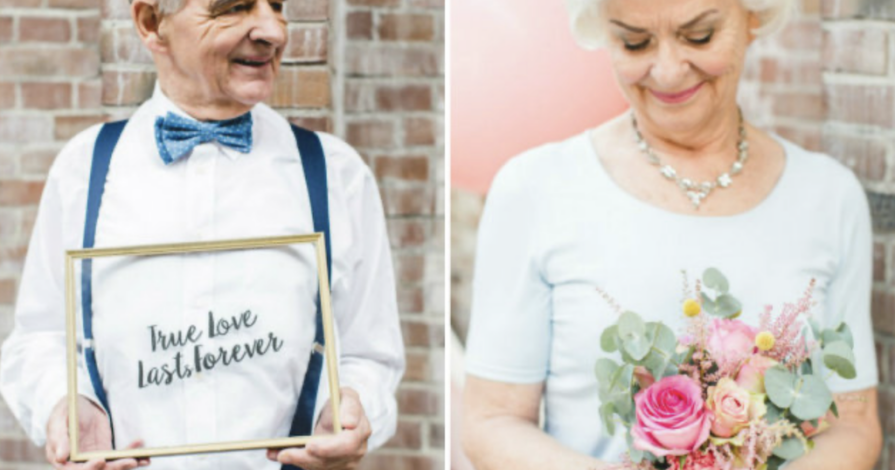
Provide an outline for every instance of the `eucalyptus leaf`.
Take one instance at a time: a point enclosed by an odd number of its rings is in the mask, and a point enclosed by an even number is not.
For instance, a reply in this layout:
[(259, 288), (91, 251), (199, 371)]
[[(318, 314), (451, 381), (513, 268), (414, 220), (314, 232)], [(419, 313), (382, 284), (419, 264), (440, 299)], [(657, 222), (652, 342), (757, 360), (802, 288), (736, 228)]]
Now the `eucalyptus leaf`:
[(767, 462), (767, 468), (764, 470), (779, 470), (782, 465), (787, 462), (783, 459), (772, 455)]
[(644, 458), (644, 451), (632, 448), (630, 448), (629, 452), (629, 456), (632, 462), (636, 464), (639, 464)]
[(786, 460), (793, 460), (805, 454), (805, 447), (799, 439), (792, 437), (787, 437), (773, 451), (773, 455), (774, 455)]
[(716, 300), (717, 306), (717, 310), (715, 314), (718, 316), (726, 317), (730, 317), (736, 314), (742, 310), (742, 305), (736, 298), (729, 294), (720, 294)]
[(608, 384), (610, 381), (612, 376), (620, 367), (616, 362), (611, 359), (605, 358), (599, 358), (595, 365), (595, 374), (598, 381), (602, 384)]
[(705, 286), (723, 294), (728, 292), (729, 288), (729, 283), (725, 276), (716, 268), (708, 268), (703, 274), (703, 282)]
[(612, 325), (604, 330), (601, 336), (600, 342), (601, 348), (604, 352), (611, 353), (617, 351), (617, 347), (618, 329), (617, 325)]
[(672, 329), (660, 322), (648, 322), (646, 326), (647, 335), (651, 342), (654, 348), (669, 354), (673, 353), (677, 345), (677, 339)]
[(702, 310), (710, 314), (715, 315), (717, 311), (717, 306), (714, 300), (710, 297), (704, 292), (701, 292), (702, 304)]
[(809, 375), (813, 374), (813, 368), (811, 360), (807, 360), (801, 364), (800, 371), (801, 375)]
[(817, 339), (821, 338), (822, 333), (822, 329), (820, 325), (814, 318), (807, 319), (810, 326), (814, 338)]
[(608, 435), (614, 435), (615, 431), (615, 427), (614, 418), (615, 411), (613, 403), (609, 402), (610, 403), (603, 403), (600, 407), (600, 417), (605, 430)]
[(646, 336), (641, 335), (630, 339), (623, 339), (623, 349), (636, 361), (642, 361), (651, 350), (651, 344), (649, 340)]
[(626, 311), (621, 314), (618, 323), (618, 333), (622, 340), (625, 340), (646, 335), (645, 334), (645, 326), (640, 316), (633, 312), (629, 311)]
[(825, 415), (833, 401), (833, 397), (826, 384), (821, 378), (813, 375), (807, 375), (800, 378), (801, 384), (790, 408), (790, 412), (797, 418), (801, 420), (806, 421), (819, 418)]
[(831, 405), (830, 410), (836, 418), (839, 418), (839, 414), (837, 405), (835, 401), (833, 401), (833, 403)]
[(850, 348), (854, 349), (854, 341), (852, 333), (848, 325), (843, 322), (838, 326), (836, 330), (849, 346)]
[(782, 366), (776, 365), (766, 370), (765, 379), (765, 386), (768, 397), (773, 404), (781, 408), (789, 408), (793, 403), (796, 392), (795, 390), (797, 377)]
[(767, 410), (764, 419), (769, 423), (773, 424), (781, 419), (785, 418), (785, 410), (782, 409), (770, 402), (765, 404)]
[(852, 379), (856, 377), (855, 362), (854, 354), (852, 350), (845, 341), (835, 341), (824, 346), (823, 351), (823, 358), (825, 366), (845, 379)]

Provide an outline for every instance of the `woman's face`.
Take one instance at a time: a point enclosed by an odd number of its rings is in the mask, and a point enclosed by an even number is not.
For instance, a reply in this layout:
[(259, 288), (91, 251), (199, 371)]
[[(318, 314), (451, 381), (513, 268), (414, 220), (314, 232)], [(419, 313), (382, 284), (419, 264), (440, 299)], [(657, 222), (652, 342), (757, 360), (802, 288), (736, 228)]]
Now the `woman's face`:
[(758, 26), (757, 17), (743, 7), (739, 0), (605, 0), (609, 49), (615, 74), (624, 94), (641, 119), (667, 131), (690, 131), (704, 127), (720, 114), (735, 109), (737, 85), (742, 71), (746, 50), (753, 38), (751, 30)]

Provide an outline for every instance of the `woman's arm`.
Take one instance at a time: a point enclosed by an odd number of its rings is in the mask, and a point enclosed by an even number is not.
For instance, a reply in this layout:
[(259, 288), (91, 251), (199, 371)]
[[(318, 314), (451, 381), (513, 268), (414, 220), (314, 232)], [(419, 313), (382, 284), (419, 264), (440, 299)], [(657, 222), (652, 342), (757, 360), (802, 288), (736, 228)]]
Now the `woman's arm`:
[(871, 470), (876, 463), (882, 446), (882, 434), (878, 417), (876, 388), (870, 388), (858, 392), (834, 395), (840, 418), (832, 420), (832, 426), (826, 431), (815, 438), (816, 447), (803, 457), (793, 462), (785, 468), (789, 470)]
[(581, 454), (561, 445), (538, 427), (539, 407), (544, 386), (543, 382), (532, 384), (512, 384), (488, 380), (468, 375), (463, 397), (464, 402), (462, 436), (462, 443), (465, 451), (477, 470), (501, 470), (511, 468), (515, 470), (583, 470), (603, 468), (606, 464), (600, 460)]

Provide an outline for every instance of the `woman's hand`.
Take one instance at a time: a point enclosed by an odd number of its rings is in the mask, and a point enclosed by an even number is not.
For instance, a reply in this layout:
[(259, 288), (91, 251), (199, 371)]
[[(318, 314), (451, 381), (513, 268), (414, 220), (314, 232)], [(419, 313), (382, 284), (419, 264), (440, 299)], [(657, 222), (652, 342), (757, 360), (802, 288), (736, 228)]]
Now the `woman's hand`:
[[(357, 392), (350, 388), (341, 388), (340, 416), (343, 432), (310, 441), (304, 448), (269, 449), (267, 455), (269, 459), (285, 464), (295, 465), (307, 470), (351, 470), (357, 468), (359, 462), (366, 453), (368, 440), (372, 430), (362, 406)], [(323, 408), (314, 435), (333, 434), (332, 412), (328, 402)]]
[[(126, 470), (149, 465), (151, 461), (147, 458), (139, 459), (128, 458), (108, 462), (104, 460), (96, 459), (83, 463), (69, 462), (70, 446), (68, 431), (68, 397), (64, 397), (57, 404), (51, 413), (47, 426), (47, 439), (45, 450), (47, 460), (58, 470)], [(79, 426), (78, 433), (80, 441), (78, 448), (81, 451), (106, 450), (112, 449), (112, 434), (108, 418), (104, 411), (83, 396), (78, 396), (78, 416)], [(143, 447), (143, 443), (140, 439), (131, 443), (127, 449)]]

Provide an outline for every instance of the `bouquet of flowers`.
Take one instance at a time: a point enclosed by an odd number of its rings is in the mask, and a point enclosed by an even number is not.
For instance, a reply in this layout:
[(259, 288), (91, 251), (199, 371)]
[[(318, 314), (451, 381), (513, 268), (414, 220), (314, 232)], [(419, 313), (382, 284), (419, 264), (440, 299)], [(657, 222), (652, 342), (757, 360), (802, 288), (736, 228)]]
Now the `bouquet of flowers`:
[(852, 334), (844, 322), (833, 329), (820, 329), (810, 314), (814, 281), (810, 283), (803, 296), (796, 304), (786, 304), (779, 314), (773, 315), (771, 306), (765, 307), (756, 328), (736, 319), (741, 311), (741, 303), (730, 293), (727, 279), (717, 269), (709, 268), (691, 293), (685, 279), (683, 313), (688, 318), (686, 331), (679, 336), (661, 322), (645, 322), (635, 313), (621, 310), (604, 292), (604, 297), (621, 313), (617, 323), (603, 331), (600, 340), (602, 350), (621, 355), (621, 363), (605, 357), (598, 360), (594, 369), (599, 383), (600, 417), (607, 433), (614, 434), (618, 423), (626, 427), (629, 450), (616, 470), (691, 470), (726, 469), (773, 470), (813, 448), (811, 437), (829, 426), (828, 413), (838, 416), (835, 402), (814, 361), (822, 361), (829, 371), (849, 380), (856, 376)]

